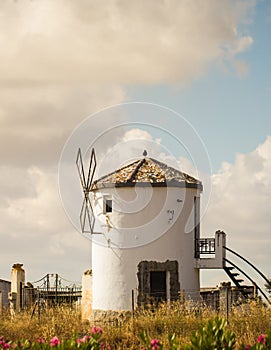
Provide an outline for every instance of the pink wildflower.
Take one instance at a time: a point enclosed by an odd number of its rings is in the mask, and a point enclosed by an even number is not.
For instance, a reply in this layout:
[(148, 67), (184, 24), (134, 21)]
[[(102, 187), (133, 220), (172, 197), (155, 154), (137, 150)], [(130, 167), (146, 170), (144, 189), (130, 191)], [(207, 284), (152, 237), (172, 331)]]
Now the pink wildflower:
[(38, 343), (43, 344), (45, 343), (45, 340), (41, 337), (40, 336), (37, 340)]
[(50, 346), (52, 347), (57, 346), (62, 343), (61, 342), (58, 338), (59, 337), (56, 336), (54, 337), (50, 340)]
[(88, 342), (91, 337), (92, 336), (86, 335), (82, 338), (82, 339), (84, 343)]
[(251, 345), (247, 344), (244, 349), (245, 350), (249, 350), (251, 347)]
[(158, 339), (154, 338), (156, 339), (152, 339), (150, 343), (150, 344), (152, 348), (152, 350), (158, 350), (159, 348), (159, 343)]
[(5, 337), (3, 336), (1, 336), (0, 339), (0, 347), (1, 345), (3, 349), (9, 349), (11, 347), (10, 344), (5, 341)]
[(92, 336), (86, 335), (84, 337), (80, 338), (77, 339), (77, 343), (80, 344), (80, 343), (84, 343), (88, 342), (91, 337)]
[(261, 343), (265, 345), (266, 343), (266, 334), (262, 334), (258, 337), (257, 342), (260, 343)]
[(102, 334), (102, 328), (100, 327), (95, 326), (93, 327), (92, 328), (90, 333), (93, 334)]

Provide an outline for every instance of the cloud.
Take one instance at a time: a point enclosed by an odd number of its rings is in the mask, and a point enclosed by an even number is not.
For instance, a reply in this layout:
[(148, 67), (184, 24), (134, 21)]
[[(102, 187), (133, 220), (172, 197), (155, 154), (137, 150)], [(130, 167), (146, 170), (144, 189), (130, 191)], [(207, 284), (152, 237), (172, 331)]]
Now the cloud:
[(254, 1), (208, 0), (201, 2), (195, 0), (187, 1), (142, 1), (130, 2), (113, 0), (109, 1), (86, 1), (60, 0), (32, 1), (2, 2), (0, 6), (1, 19), (0, 30), (0, 42), (3, 49), (0, 55), (1, 63), (0, 72), (2, 84), (8, 85), (61, 84), (73, 83), (78, 84), (110, 83), (131, 84), (137, 83), (146, 84), (189, 82), (205, 72), (211, 62), (222, 60), (231, 61), (234, 56), (246, 50), (251, 46), (253, 39), (239, 29), (251, 17)]
[[(76, 126), (85, 118), (105, 106), (122, 102), (125, 97), (125, 93), (122, 88), (115, 86), (97, 86), (69, 86), (63, 87), (46, 86), (48, 87), (39, 86), (32, 88), (22, 88), (2, 89), (0, 96), (0, 150), (1, 164), (10, 164), (25, 167), (33, 165), (44, 166), (56, 166), (60, 156), (62, 148), (68, 137)], [(102, 125), (97, 121), (92, 125), (92, 129), (98, 132)], [(110, 124), (110, 118), (107, 118), (107, 123)]]
[[(5, 250), (1, 255), (1, 278), (9, 278), (10, 269), (13, 263), (18, 261), (25, 264), (29, 279), (37, 279), (48, 272), (58, 272), (67, 277), (72, 276), (77, 279), (85, 268), (89, 268), (90, 260), (90, 244), (86, 244), (86, 240), (73, 228), (64, 212), (59, 195), (57, 167), (62, 149), (65, 142), (72, 131), (82, 119), (105, 106), (122, 102), (125, 95), (123, 89), (117, 86), (97, 86), (96, 87), (77, 86), (36, 86), (35, 89), (28, 87), (4, 87), (0, 96), (0, 154), (1, 158), (0, 175), (0, 213), (1, 221), (0, 238), (5, 244)], [(109, 115), (107, 119), (102, 121), (97, 120), (92, 126), (92, 130), (98, 133), (104, 122), (112, 123), (115, 117)], [(73, 264), (77, 260), (77, 270)]]
[[(74, 278), (78, 278), (83, 270), (89, 266), (90, 244), (86, 244), (86, 240), (76, 232), (70, 224), (66, 217), (60, 202), (58, 188), (57, 177), (54, 172), (44, 172), (36, 167), (32, 167), (23, 173), (21, 169), (11, 169), (10, 175), (1, 168), (0, 177), (1, 183), (6, 191), (1, 191), (0, 215), (1, 219), (1, 225), (0, 238), (5, 249), (2, 249), (1, 260), (1, 277), (9, 278), (10, 269), (13, 263), (18, 262), (22, 262), (26, 267), (29, 279), (36, 279), (50, 272), (57, 272), (69, 276), (72, 272)], [(74, 268), (74, 261), (77, 260), (77, 266), (78, 270), (76, 275)], [(9, 182), (8, 191), (5, 185)]]
[(270, 176), (271, 168), (271, 136), (268, 136), (264, 143), (260, 145), (253, 151), (247, 154), (237, 154), (234, 164), (224, 162), (219, 172), (213, 175), (212, 195), (208, 211), (204, 219), (202, 231), (212, 233), (219, 229), (224, 230), (227, 234), (227, 246), (240, 253), (262, 270), (265, 274), (270, 274), (270, 252), (271, 238), (270, 234), (271, 222), (270, 211), (271, 213), (271, 180)]
[[(0, 176), (0, 206), (1, 224), (0, 237), (6, 248), (1, 254), (1, 277), (8, 278), (10, 266), (17, 260), (23, 262), (28, 270), (30, 279), (40, 278), (39, 272), (47, 273), (58, 267), (67, 276), (78, 276), (78, 271), (89, 266), (89, 247), (68, 221), (60, 205), (58, 194), (57, 166), (64, 143), (77, 125), (87, 116), (106, 106), (123, 102), (127, 98), (123, 84), (187, 83), (197, 78), (207, 70), (210, 63), (224, 60), (232, 64), (238, 55), (249, 48), (253, 41), (249, 35), (243, 34), (239, 28), (249, 17), (254, 5), (252, 1), (208, 0), (203, 2), (193, 1), (106, 1), (41, 0), (0, 2), (0, 44), (2, 48), (0, 55), (0, 155), (1, 159)], [(130, 157), (141, 156), (143, 149), (150, 149), (151, 156), (174, 161), (173, 157), (161, 147), (160, 140), (136, 130), (124, 135), (118, 133), (104, 144), (104, 150), (116, 141), (126, 145), (122, 157), (113, 159), (122, 162)], [(126, 116), (109, 115), (106, 119), (95, 118), (95, 123), (90, 125), (93, 132), (89, 137)], [(237, 64), (238, 71), (242, 73), (244, 65)], [(135, 146), (134, 138), (139, 141), (140, 149)], [(114, 165), (109, 160), (108, 169)]]
[(251, 239), (257, 241), (261, 236), (261, 234), (265, 234), (271, 223), (268, 219), (267, 213), (270, 212), (271, 206), (269, 199), (271, 192), (271, 180), (269, 174), (271, 167), (271, 160), (268, 154), (271, 149), (271, 137), (268, 137), (264, 143), (258, 146), (256, 150), (247, 154), (238, 154), (234, 164), (227, 163), (223, 163), (219, 173), (213, 176), (213, 197), (209, 210), (211, 214), (209, 220), (209, 224), (219, 221), (215, 218), (218, 217), (221, 225), (225, 225), (229, 232), (237, 230), (241, 231), (245, 229), (246, 233), (246, 239)]
[[(141, 158), (144, 150), (147, 150), (147, 156), (153, 158), (158, 159), (163, 162), (166, 162), (170, 165), (176, 166), (178, 163), (172, 154), (163, 145), (161, 138), (156, 138), (149, 132), (143, 129), (130, 127), (126, 132), (124, 128), (122, 134), (116, 136), (111, 142), (108, 148), (103, 148), (102, 152), (99, 157), (100, 160), (98, 166), (98, 177), (113, 171), (122, 166)], [(104, 144), (103, 139), (102, 142)]]
[(158, 139), (154, 140), (150, 133), (141, 129), (134, 128), (126, 132), (125, 133), (122, 138), (123, 142), (125, 142), (143, 140), (155, 142), (157, 144), (161, 143), (160, 142)]

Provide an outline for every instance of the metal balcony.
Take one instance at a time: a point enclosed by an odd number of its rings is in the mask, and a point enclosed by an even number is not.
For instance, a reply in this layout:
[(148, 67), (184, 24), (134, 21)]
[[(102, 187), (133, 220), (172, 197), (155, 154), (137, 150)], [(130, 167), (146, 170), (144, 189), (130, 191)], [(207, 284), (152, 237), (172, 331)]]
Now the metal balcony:
[(199, 259), (200, 255), (204, 254), (206, 255), (215, 254), (215, 238), (201, 238), (195, 240), (195, 257)]

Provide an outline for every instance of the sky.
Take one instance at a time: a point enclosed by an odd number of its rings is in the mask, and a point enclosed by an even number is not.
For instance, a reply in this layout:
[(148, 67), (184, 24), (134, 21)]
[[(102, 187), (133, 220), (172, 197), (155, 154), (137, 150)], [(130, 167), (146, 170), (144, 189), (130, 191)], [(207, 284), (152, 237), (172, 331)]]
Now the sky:
[[(61, 0), (6, 0), (0, 2), (0, 160), (0, 239), (1, 243), (0, 266), (0, 278), (9, 279), (12, 263), (24, 263), (28, 281), (34, 281), (49, 273), (57, 273), (70, 280), (80, 281), (82, 273), (90, 267), (90, 242), (80, 234), (73, 217), (80, 211), (80, 185), (75, 173), (75, 148), (81, 143), (84, 150), (95, 144), (99, 166), (96, 176), (116, 168), (128, 161), (140, 157), (145, 147), (150, 155), (200, 177), (204, 185), (201, 236), (213, 237), (216, 230), (221, 229), (227, 233), (227, 245), (249, 259), (267, 275), (271, 275), (270, 267), (271, 187), (271, 124), (270, 111), (271, 89), (271, 2), (262, 0), (204, 0), (115, 1)], [(203, 286), (216, 285), (228, 278), (223, 271), (203, 271), (201, 279)], [(76, 205), (69, 206), (68, 184), (75, 189)], [(66, 178), (61, 171), (67, 159), (71, 170)]]

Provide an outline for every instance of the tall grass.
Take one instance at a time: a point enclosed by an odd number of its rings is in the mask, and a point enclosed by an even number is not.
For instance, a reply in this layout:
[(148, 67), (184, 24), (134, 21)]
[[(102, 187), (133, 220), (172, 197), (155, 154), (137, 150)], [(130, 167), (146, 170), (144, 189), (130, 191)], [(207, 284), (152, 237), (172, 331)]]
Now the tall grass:
[(76, 331), (81, 334), (85, 333), (89, 328), (88, 324), (81, 322), (81, 316), (79, 312), (68, 307), (58, 307), (45, 310), (39, 314), (35, 313), (31, 319), (31, 311), (24, 311), (18, 314), (14, 317), (10, 317), (7, 311), (5, 314), (0, 317), (0, 334), (11, 340), (26, 339), (33, 341), (40, 337), (42, 337), (47, 340), (51, 339), (53, 336), (57, 335), (63, 339), (68, 338)]
[[(95, 323), (103, 328), (103, 337), (105, 342), (111, 346), (111, 349), (140, 349), (140, 332), (144, 330), (153, 338), (158, 338), (167, 347), (168, 335), (175, 333), (177, 337), (183, 344), (188, 343), (192, 332), (197, 330), (202, 326), (206, 325), (207, 321), (214, 318), (218, 313), (205, 307), (198, 308), (188, 304), (181, 304), (177, 302), (170, 305), (164, 304), (155, 309), (151, 308), (147, 308), (137, 311), (134, 318), (130, 317), (118, 319), (104, 319)], [(31, 319), (31, 312), (23, 312), (12, 318), (7, 314), (0, 317), (0, 334), (11, 340), (26, 339), (33, 341), (40, 337), (49, 340), (55, 335), (62, 339), (69, 339), (75, 332), (80, 335), (86, 334), (93, 325), (93, 322), (82, 322), (80, 312), (67, 307), (59, 307), (45, 310), (39, 317), (36, 313)], [(255, 302), (251, 302), (235, 308), (229, 312), (228, 329), (235, 333), (237, 346), (243, 343), (254, 343), (259, 335), (271, 328), (271, 310), (262, 304)], [(220, 316), (227, 316), (221, 313)]]

